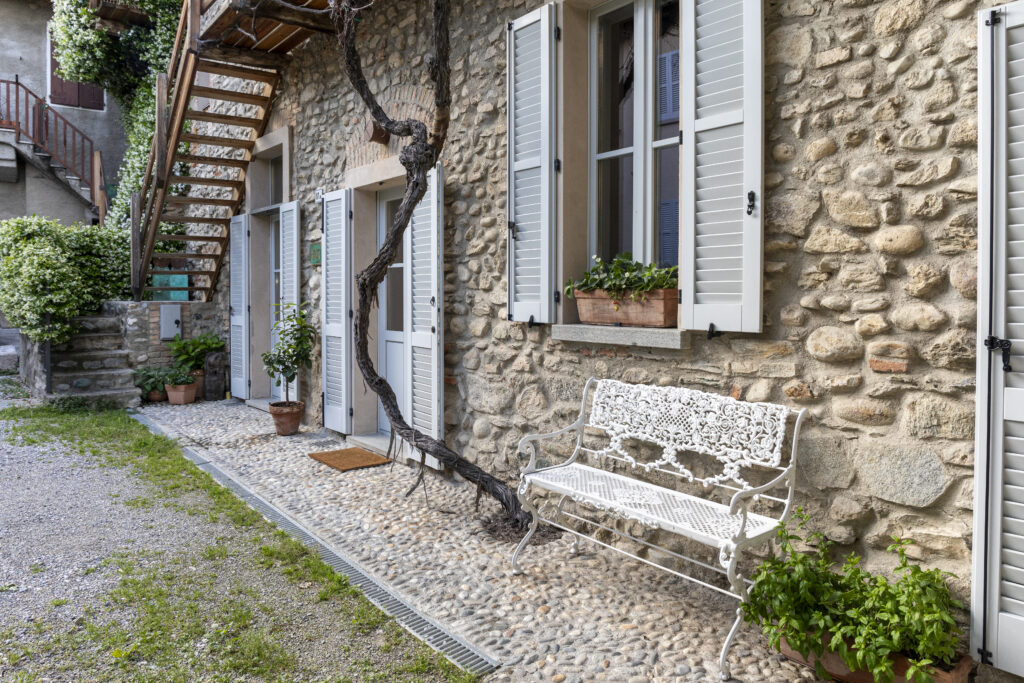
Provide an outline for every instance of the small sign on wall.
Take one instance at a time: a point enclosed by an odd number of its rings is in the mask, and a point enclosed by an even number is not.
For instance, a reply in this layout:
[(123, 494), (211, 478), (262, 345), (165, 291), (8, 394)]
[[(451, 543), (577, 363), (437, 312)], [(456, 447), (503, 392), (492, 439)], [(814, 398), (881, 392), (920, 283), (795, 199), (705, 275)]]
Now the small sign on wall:
[(310, 244), (309, 253), (309, 263), (312, 265), (321, 265), (321, 242), (315, 242)]

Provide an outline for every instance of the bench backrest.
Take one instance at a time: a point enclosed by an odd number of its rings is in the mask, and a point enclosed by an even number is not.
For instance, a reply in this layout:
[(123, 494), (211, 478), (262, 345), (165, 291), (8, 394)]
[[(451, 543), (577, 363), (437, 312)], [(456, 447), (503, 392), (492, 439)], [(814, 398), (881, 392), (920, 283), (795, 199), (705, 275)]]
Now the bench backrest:
[[(604, 452), (612, 452), (628, 463), (649, 470), (673, 470), (688, 480), (710, 485), (734, 482), (741, 486), (749, 486), (742, 474), (742, 469), (748, 467), (780, 468), (789, 409), (783, 405), (739, 401), (729, 397), (678, 387), (663, 387), (631, 384), (606, 379), (597, 381), (588, 423), (606, 432), (610, 440)], [(693, 464), (678, 460), (677, 454), (693, 452), (712, 457), (723, 468), (704, 477), (697, 477), (692, 470)], [(662, 448), (660, 459), (639, 463), (623, 442), (630, 439), (643, 440)]]

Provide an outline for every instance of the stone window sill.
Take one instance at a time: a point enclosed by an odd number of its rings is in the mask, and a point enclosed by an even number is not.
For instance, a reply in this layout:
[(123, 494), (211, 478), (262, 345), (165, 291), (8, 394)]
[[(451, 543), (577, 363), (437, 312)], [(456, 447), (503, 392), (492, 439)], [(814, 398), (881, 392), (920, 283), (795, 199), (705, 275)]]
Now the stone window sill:
[(624, 327), (581, 324), (571, 324), (559, 325), (552, 325), (552, 338), (559, 341), (584, 343), (671, 349), (679, 350), (689, 347), (688, 338), (684, 330), (676, 328), (660, 328)]

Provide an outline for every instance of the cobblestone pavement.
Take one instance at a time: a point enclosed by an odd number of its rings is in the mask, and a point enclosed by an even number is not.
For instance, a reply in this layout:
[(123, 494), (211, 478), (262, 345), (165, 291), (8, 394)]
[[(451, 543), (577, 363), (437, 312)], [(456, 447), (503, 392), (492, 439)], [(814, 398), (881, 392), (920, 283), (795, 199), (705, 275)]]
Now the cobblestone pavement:
[[(418, 608), (505, 664), (491, 679), (497, 681), (624, 681), (718, 679), (717, 655), (735, 614), (736, 601), (589, 544), (579, 556), (570, 557), (568, 538), (524, 550), (524, 576), (512, 576), (510, 562), (514, 544), (498, 541), (483, 529), (479, 520), (499, 509), (490, 500), (473, 510), (474, 492), (468, 485), (430, 477), (426, 491), (405, 497), (417, 473), (401, 464), (340, 473), (306, 457), (309, 452), (340, 447), (336, 440), (305, 428), (297, 437), (276, 437), (270, 416), (234, 400), (178, 406), (159, 404), (144, 407), (140, 412), (255, 491), (397, 591)], [(813, 672), (780, 658), (753, 629), (743, 628), (730, 653), (734, 678), (744, 681), (813, 680)]]

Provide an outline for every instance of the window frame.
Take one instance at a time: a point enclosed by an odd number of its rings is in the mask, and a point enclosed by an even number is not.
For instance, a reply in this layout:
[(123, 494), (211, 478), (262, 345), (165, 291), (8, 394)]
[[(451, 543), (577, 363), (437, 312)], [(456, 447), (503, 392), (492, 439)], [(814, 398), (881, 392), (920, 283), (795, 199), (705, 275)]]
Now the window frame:
[[(46, 83), (46, 102), (52, 106), (70, 108), (105, 113), (108, 108), (107, 92), (104, 88), (88, 83), (69, 81), (59, 76), (55, 69), (55, 65), (60, 68), (53, 50), (54, 48), (50, 34), (51, 21), (46, 23), (46, 68), (47, 72)], [(75, 86), (77, 91), (76, 103), (72, 104), (53, 101), (53, 85), (55, 77), (66, 84)], [(81, 105), (81, 90), (84, 86), (100, 93), (102, 100), (102, 105), (98, 107), (87, 106)]]
[[(587, 153), (588, 175), (587, 205), (588, 265), (592, 266), (598, 247), (597, 221), (598, 165), (600, 161), (633, 154), (633, 169), (632, 252), (635, 259), (647, 263), (654, 262), (657, 237), (657, 211), (654, 205), (656, 190), (655, 168), (658, 154), (662, 149), (673, 147), (678, 150), (681, 146), (681, 134), (671, 138), (655, 139), (658, 114), (657, 101), (657, 42), (653, 37), (660, 0), (611, 0), (590, 10), (588, 14), (588, 134)], [(598, 153), (599, 80), (598, 47), (600, 17), (629, 5), (633, 6), (634, 35), (633, 40), (634, 65), (633, 146)], [(680, 34), (680, 60), (682, 53), (682, 38)]]

